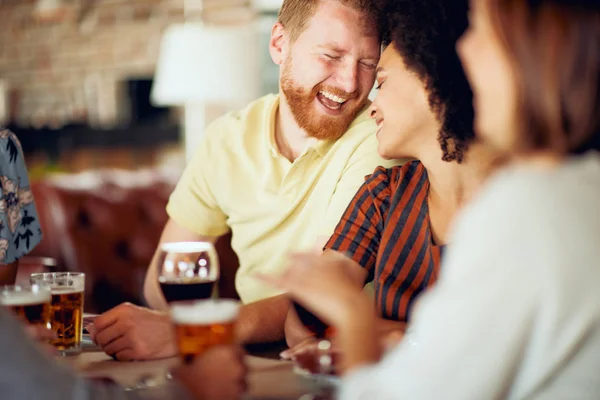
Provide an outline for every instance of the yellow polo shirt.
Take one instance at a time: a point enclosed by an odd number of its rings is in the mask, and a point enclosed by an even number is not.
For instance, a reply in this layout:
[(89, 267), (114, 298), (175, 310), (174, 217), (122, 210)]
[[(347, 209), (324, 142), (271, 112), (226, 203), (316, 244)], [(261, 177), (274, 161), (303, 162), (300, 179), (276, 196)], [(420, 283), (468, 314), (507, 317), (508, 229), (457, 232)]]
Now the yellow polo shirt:
[(246, 303), (277, 295), (278, 291), (255, 279), (253, 275), (257, 273), (280, 273), (286, 266), (286, 257), (290, 252), (314, 249), (317, 238), (331, 235), (341, 216), (367, 175), (373, 172), (378, 165), (389, 167), (399, 162), (384, 160), (377, 155), (376, 126), (365, 111), (356, 118), (344, 135), (336, 141), (320, 141), (292, 162), (279, 153), (274, 138), (276, 113), (279, 103), (279, 95), (268, 95), (257, 100), (242, 110), (230, 113), (218, 119), (207, 128), (202, 140), (168, 202), (167, 213), (176, 223), (197, 234), (216, 237), (232, 231), (232, 247), (238, 255), (240, 266), (236, 276), (236, 288), (242, 300)]

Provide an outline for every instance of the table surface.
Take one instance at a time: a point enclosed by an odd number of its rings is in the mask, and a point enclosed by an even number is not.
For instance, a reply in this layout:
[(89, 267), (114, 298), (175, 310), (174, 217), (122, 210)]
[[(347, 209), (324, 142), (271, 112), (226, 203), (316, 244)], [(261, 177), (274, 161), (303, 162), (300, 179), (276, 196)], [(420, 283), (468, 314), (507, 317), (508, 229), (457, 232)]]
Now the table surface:
[[(137, 387), (142, 384), (137, 390), (144, 391), (150, 398), (163, 399), (169, 398), (170, 390), (170, 383), (164, 379), (169, 369), (178, 364), (179, 360), (177, 357), (159, 360), (138, 362), (122, 362), (116, 361), (101, 351), (87, 349), (77, 356), (65, 357), (60, 360), (87, 378), (110, 378), (126, 388)], [(301, 376), (294, 372), (292, 363), (273, 359), (248, 355), (246, 361), (249, 371), (248, 381), (249, 387), (248, 398), (256, 400), (276, 399), (287, 400), (296, 400), (304, 394), (313, 393), (316, 389), (315, 383), (309, 379)]]

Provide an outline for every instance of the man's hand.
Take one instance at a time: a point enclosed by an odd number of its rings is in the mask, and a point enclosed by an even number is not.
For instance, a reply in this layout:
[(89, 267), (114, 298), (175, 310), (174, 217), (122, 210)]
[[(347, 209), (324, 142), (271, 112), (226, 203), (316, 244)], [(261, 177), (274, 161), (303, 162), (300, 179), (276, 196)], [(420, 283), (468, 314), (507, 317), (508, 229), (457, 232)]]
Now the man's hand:
[(247, 389), (246, 380), (247, 370), (243, 360), (243, 352), (239, 347), (231, 346), (218, 346), (210, 349), (194, 360), (191, 364), (182, 366), (173, 371), (173, 376), (186, 388), (193, 398), (200, 400), (220, 400), (239, 399)]
[(170, 357), (177, 354), (175, 338), (171, 320), (168, 314), (133, 305), (129, 303), (123, 303), (97, 317), (88, 329), (92, 339), (99, 346), (109, 355), (121, 361), (146, 360)]

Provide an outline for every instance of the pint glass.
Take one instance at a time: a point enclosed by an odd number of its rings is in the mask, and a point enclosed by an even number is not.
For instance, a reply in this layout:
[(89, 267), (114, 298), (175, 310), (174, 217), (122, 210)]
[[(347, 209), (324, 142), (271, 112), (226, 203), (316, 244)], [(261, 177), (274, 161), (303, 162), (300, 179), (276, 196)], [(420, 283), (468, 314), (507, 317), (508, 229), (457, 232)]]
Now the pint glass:
[(212, 346), (235, 344), (235, 326), (240, 306), (239, 301), (223, 299), (208, 299), (195, 301), (175, 302), (171, 303), (171, 314), (175, 327), (176, 339), (180, 354), (185, 363), (189, 362)]
[(85, 276), (83, 273), (71, 272), (58, 272), (56, 273), (44, 273), (32, 274), (30, 279), (32, 284), (46, 285), (49, 286), (51, 293), (50, 320), (51, 328), (56, 334), (57, 338), (50, 342), (57, 348), (61, 355), (72, 355), (81, 353), (81, 345), (84, 293), (84, 282)]
[(16, 316), (26, 322), (33, 325), (40, 325), (49, 327), (51, 294), (48, 287), (35, 284), (28, 287), (17, 285), (0, 286), (0, 305), (5, 307), (9, 310)]

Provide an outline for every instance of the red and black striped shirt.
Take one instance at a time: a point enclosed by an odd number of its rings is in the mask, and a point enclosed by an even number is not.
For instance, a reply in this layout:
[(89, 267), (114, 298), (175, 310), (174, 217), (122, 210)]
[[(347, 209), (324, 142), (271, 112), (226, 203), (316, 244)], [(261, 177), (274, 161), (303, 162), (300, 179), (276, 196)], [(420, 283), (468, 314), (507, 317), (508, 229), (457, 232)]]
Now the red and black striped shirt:
[(408, 322), (413, 302), (420, 293), (435, 282), (438, 276), (441, 253), (444, 246), (434, 245), (429, 222), (427, 196), (429, 185), (426, 169), (420, 161), (411, 161), (402, 166), (386, 169), (382, 167), (377, 168), (373, 174), (368, 176), (348, 207), (325, 248), (344, 253), (365, 268), (368, 274), (366, 283), (374, 281), (377, 310), (382, 318)]

